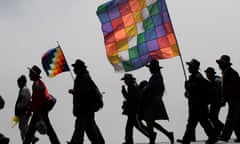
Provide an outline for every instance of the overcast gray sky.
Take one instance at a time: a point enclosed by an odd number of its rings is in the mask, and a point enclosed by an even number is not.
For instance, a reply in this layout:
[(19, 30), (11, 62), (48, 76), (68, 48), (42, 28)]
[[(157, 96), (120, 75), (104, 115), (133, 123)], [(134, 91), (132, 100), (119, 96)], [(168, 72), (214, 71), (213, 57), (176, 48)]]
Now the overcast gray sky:
[[(107, 92), (104, 96), (105, 105), (101, 112), (97, 113), (96, 118), (97, 122), (101, 128), (107, 144), (121, 143), (124, 138), (124, 131), (126, 119), (121, 113), (122, 96), (120, 92), (122, 83), (120, 80), (124, 73), (115, 73), (112, 66), (109, 63), (105, 55), (105, 51), (102, 33), (100, 23), (95, 13), (98, 6), (107, 1), (101, 0), (73, 0), (69, 1), (63, 0), (0, 0), (0, 65), (1, 69), (0, 74), (0, 93), (4, 98), (6, 102), (6, 108), (0, 111), (0, 132), (11, 138), (11, 144), (19, 143), (20, 139), (18, 128), (11, 128), (10, 121), (14, 113), (14, 106), (17, 96), (18, 89), (16, 83), (16, 79), (22, 74), (28, 75), (28, 71), (25, 67), (30, 67), (35, 64), (41, 67), (41, 56), (49, 49), (57, 46), (56, 41), (59, 41), (62, 47), (68, 63), (71, 64), (78, 58), (85, 61), (92, 76), (101, 90)], [(240, 21), (239, 17), (240, 9), (240, 0), (203, 0), (199, 1), (189, 0), (167, 0), (168, 7), (169, 11), (182, 55), (184, 63), (192, 58), (198, 58), (201, 62), (201, 72), (208, 66), (214, 66), (219, 74), (220, 73), (215, 61), (223, 54), (231, 55), (233, 66), (236, 70), (240, 72), (239, 45)], [(160, 61), (160, 64), (164, 67), (162, 70), (166, 87), (164, 99), (168, 112), (170, 118), (169, 122), (159, 121), (167, 128), (174, 131), (176, 138), (181, 138), (185, 129), (187, 114), (187, 102), (183, 95), (184, 91), (184, 76), (179, 56), (174, 58)], [(62, 143), (70, 139), (73, 131), (74, 119), (72, 115), (72, 97), (67, 92), (69, 88), (72, 88), (73, 82), (72, 78), (69, 72), (63, 73), (53, 78), (48, 78), (43, 71), (42, 78), (48, 87), (49, 91), (58, 99), (55, 109), (49, 114), (54, 127)], [(139, 81), (150, 78), (150, 74), (146, 68), (142, 68), (132, 72)], [(149, 141), (136, 130), (135, 135), (136, 142), (145, 141)], [(203, 132), (202, 128), (198, 127), (197, 132), (198, 140), (207, 138)], [(49, 139), (45, 136), (40, 136), (40, 144), (47, 144)], [(166, 141), (167, 139), (163, 135), (159, 133), (157, 140)], [(221, 112), (221, 120), (225, 119), (226, 107)], [(31, 87), (32, 82), (28, 81), (28, 86)]]

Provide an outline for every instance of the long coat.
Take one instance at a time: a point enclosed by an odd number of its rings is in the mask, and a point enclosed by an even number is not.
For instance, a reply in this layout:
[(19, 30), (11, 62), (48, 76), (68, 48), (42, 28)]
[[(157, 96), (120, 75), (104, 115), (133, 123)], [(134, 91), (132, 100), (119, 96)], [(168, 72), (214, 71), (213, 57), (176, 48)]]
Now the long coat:
[(93, 113), (94, 111), (94, 103), (95, 105), (93, 94), (93, 89), (92, 82), (93, 82), (88, 72), (83, 72), (85, 73), (78, 74), (74, 82), (74, 86), (73, 91), (74, 89), (73, 98), (73, 112), (74, 116), (78, 116), (77, 117), (81, 116), (85, 116)]
[(224, 98), (227, 102), (234, 103), (239, 103), (240, 99), (240, 79), (239, 74), (232, 68), (231, 67), (227, 68), (227, 69), (223, 71), (222, 82), (222, 90)]
[(148, 85), (143, 89), (141, 104), (142, 110), (141, 109), (143, 119), (146, 120), (168, 120), (169, 118), (163, 101), (162, 98), (165, 89), (163, 79), (161, 73), (155, 73), (150, 77)]

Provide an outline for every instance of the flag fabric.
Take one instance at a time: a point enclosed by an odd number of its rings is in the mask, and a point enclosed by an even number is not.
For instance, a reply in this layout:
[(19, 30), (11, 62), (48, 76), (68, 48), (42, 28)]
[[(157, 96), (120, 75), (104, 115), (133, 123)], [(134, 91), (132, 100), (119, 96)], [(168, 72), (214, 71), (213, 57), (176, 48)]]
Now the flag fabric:
[(153, 59), (162, 59), (171, 58), (179, 55), (179, 51), (176, 38), (171, 21), (169, 15), (165, 0), (112, 0), (99, 6), (96, 13), (101, 23), (103, 32), (107, 58), (113, 66), (116, 71), (130, 71), (135, 70), (145, 65)]
[(48, 77), (53, 77), (60, 73), (67, 71), (70, 71), (69, 67), (67, 63), (62, 50), (60, 46), (57, 47), (49, 50), (42, 56), (42, 60), (41, 58), (43, 68), (46, 73)]

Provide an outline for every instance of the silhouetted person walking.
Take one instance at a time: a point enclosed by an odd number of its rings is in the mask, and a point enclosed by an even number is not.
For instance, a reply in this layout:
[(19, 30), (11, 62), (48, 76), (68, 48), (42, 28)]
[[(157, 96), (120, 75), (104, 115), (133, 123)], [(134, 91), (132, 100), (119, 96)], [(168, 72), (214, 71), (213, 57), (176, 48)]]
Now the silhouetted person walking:
[(95, 97), (93, 92), (96, 90), (96, 86), (92, 79), (91, 78), (87, 69), (87, 67), (83, 61), (79, 59), (77, 59), (73, 65), (72, 63), (74, 73), (76, 74), (76, 77), (74, 81), (74, 88), (69, 90), (69, 93), (73, 95), (73, 114), (76, 118), (75, 123), (75, 127), (71, 140), (68, 144), (83, 144), (84, 140), (84, 133), (85, 131), (92, 144), (104, 144), (105, 142), (103, 137), (95, 121), (96, 102), (97, 100)]
[(210, 104), (209, 115), (209, 117), (214, 127), (215, 132), (217, 136), (219, 136), (223, 129), (224, 125), (219, 119), (219, 113), (221, 108), (224, 104), (223, 101), (221, 85), (223, 83), (221, 82), (222, 80), (220, 76), (216, 75), (214, 68), (210, 67), (208, 67), (205, 71), (207, 79), (208, 79), (215, 89), (216, 91), (216, 96), (214, 97), (213, 98)]
[(186, 97), (188, 98), (189, 104), (189, 112), (188, 121), (184, 135), (182, 140), (178, 139), (177, 141), (184, 144), (190, 144), (190, 143), (192, 139), (192, 133), (195, 133), (195, 129), (199, 121), (208, 137), (208, 139), (206, 143), (211, 144), (213, 144), (216, 140), (216, 136), (212, 125), (209, 119), (208, 110), (208, 105), (207, 101), (206, 92), (205, 94), (206, 89), (204, 89), (207, 81), (202, 75), (199, 71), (200, 62), (196, 59), (192, 59), (191, 61), (186, 63), (188, 66), (188, 70), (191, 75), (189, 76), (189, 80), (185, 81)]
[(138, 120), (136, 116), (137, 116), (137, 112), (139, 107), (140, 94), (140, 90), (136, 82), (136, 78), (135, 78), (131, 75), (133, 74), (125, 73), (121, 80), (123, 80), (127, 87), (127, 90), (123, 84), (122, 89), (122, 94), (125, 100), (124, 100), (122, 108), (123, 108), (123, 114), (128, 116), (125, 129), (125, 142), (122, 144), (134, 144), (133, 134), (133, 130), (134, 126), (141, 132), (146, 136), (149, 136), (148, 131), (142, 127), (139, 127), (143, 125), (137, 125), (141, 122), (136, 121)]
[(233, 131), (234, 131), (237, 138), (236, 142), (240, 142), (240, 78), (238, 72), (234, 70), (231, 66), (232, 64), (230, 61), (230, 56), (226, 55), (223, 55), (219, 58), (221, 59), (216, 60), (217, 63), (222, 72), (222, 92), (224, 100), (228, 103), (228, 112), (223, 131), (220, 137), (220, 140), (222, 140), (226, 142), (230, 139), (231, 136)]
[(46, 127), (46, 133), (48, 136), (51, 143), (52, 144), (60, 144), (60, 142), (50, 122), (48, 114), (49, 114), (49, 112), (46, 103), (49, 99), (52, 99), (52, 97), (49, 93), (47, 88), (41, 78), (40, 73), (41, 75), (41, 69), (37, 66), (35, 65), (31, 67), (33, 68), (29, 68), (29, 79), (33, 81), (32, 88), (32, 99), (31, 101), (28, 109), (29, 113), (33, 113), (31, 118), (28, 130), (25, 138), (23, 144), (29, 144), (31, 143), (35, 133), (37, 129), (36, 124), (41, 120), (45, 123)]
[[(30, 116), (31, 115), (27, 115), (27, 109), (31, 100), (31, 94), (29, 89), (26, 84), (27, 84), (27, 79), (25, 75), (21, 75), (17, 80), (17, 84), (19, 88), (19, 90), (17, 100), (15, 106), (15, 116), (17, 116), (19, 120), (19, 128), (22, 141), (24, 141), (28, 128), (28, 124)], [(34, 143), (38, 141), (38, 138), (34, 137), (32, 143)]]
[(160, 69), (163, 68), (159, 66), (159, 62), (156, 60), (152, 60), (149, 65), (145, 65), (149, 68), (150, 73), (152, 74), (146, 87), (143, 89), (142, 93), (140, 110), (141, 116), (145, 122), (146, 122), (150, 137), (149, 140), (150, 140), (150, 144), (155, 144), (156, 132), (154, 132), (154, 128), (155, 128), (160, 131), (168, 137), (171, 143), (173, 143), (174, 142), (173, 133), (164, 128), (159, 124), (158, 124), (154, 121), (159, 120), (169, 120), (168, 116), (163, 100), (162, 102), (162, 97), (164, 93), (165, 88), (163, 78)]
[[(0, 144), (9, 144), (10, 139), (2, 134), (1, 132), (0, 134)], [(0, 110), (4, 108), (5, 104), (5, 102), (2, 96), (0, 94)]]

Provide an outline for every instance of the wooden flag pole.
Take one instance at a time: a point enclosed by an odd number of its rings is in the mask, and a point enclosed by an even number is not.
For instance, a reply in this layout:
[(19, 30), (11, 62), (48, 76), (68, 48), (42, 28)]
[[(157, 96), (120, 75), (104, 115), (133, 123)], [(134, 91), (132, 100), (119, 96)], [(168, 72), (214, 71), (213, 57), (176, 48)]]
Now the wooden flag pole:
[[(186, 82), (187, 78), (186, 71), (185, 70), (183, 61), (182, 56), (178, 43), (176, 36), (176, 34), (174, 30), (174, 27), (173, 29), (172, 27), (174, 35), (176, 40), (176, 44), (177, 46), (180, 59), (183, 71), (185, 80)], [(166, 8), (169, 15), (169, 19), (172, 24), (173, 24), (171, 19), (170, 14), (168, 10), (167, 4), (165, 0), (164, 1), (166, 4)], [(173, 25), (171, 26), (173, 27)]]
[(186, 71), (185, 70), (183, 61), (181, 53), (179, 48), (178, 43), (177, 43), (179, 54), (181, 62), (182, 67), (183, 69), (185, 80), (186, 82), (187, 78)]
[[(73, 81), (74, 79), (74, 77), (72, 72), (69, 66), (65, 56), (64, 53), (64, 51), (63, 54), (63, 55), (66, 61), (66, 63), (68, 66), (70, 73), (70, 74), (72, 78)], [(60, 45), (58, 41), (57, 40), (58, 48), (59, 46), (63, 52), (63, 49), (62, 48)]]

